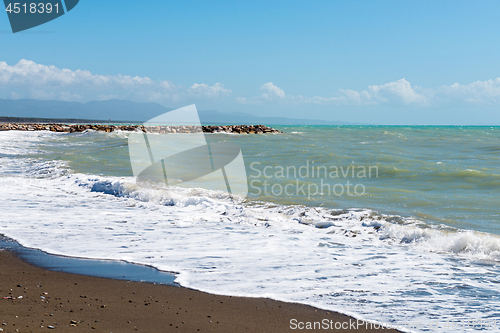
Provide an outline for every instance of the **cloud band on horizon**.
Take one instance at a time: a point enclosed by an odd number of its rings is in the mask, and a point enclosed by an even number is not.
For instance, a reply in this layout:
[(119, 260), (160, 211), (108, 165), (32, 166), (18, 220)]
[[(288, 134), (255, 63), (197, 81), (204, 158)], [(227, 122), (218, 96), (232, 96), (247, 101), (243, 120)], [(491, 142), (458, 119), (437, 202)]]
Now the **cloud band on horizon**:
[[(168, 80), (153, 80), (147, 77), (123, 75), (104, 75), (94, 74), (87, 70), (79, 70), (61, 69), (52, 65), (43, 65), (23, 59), (11, 66), (4, 62), (0, 62), (0, 86), (4, 91), (2, 97), (14, 99), (25, 98), (86, 102), (92, 100), (125, 99), (140, 102), (155, 102), (166, 105), (173, 103), (191, 103), (201, 100), (220, 101), (225, 100), (233, 94), (232, 90), (224, 87), (223, 83), (216, 83), (212, 86), (204, 83), (194, 83), (187, 89)], [(388, 105), (430, 107), (446, 105), (470, 104), (477, 105), (500, 105), (500, 78), (483, 81), (478, 81), (464, 85), (456, 83), (435, 88), (425, 88), (414, 86), (404, 78), (380, 85), (372, 85), (361, 91), (341, 88), (334, 96), (328, 97), (317, 96), (307, 97), (300, 95), (287, 95), (284, 90), (271, 82), (263, 84), (260, 88), (262, 94), (249, 98), (240, 96), (229, 99), (241, 104), (271, 104), (276, 103), (294, 105), (332, 105), (357, 106)]]

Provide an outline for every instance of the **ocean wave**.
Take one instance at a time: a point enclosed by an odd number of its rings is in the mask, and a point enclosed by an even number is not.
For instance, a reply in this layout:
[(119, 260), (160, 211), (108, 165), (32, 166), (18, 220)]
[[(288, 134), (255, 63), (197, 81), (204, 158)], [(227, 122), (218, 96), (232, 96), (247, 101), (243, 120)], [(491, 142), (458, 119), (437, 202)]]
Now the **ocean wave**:
[(67, 163), (61, 161), (49, 160), (38, 158), (22, 158), (24, 159), (3, 157), (0, 164), (0, 176), (14, 176), (34, 178), (57, 178), (66, 175), (70, 172), (67, 168)]
[[(412, 225), (408, 225), (384, 224), (379, 230), (381, 237), (385, 237), (403, 244), (410, 244), (419, 247), (421, 250), (442, 253), (453, 254), (472, 259), (482, 259), (500, 261), (500, 237), (492, 234), (469, 230), (453, 229), (445, 226), (425, 225), (423, 227), (420, 221), (420, 226)], [(440, 228), (445, 230), (439, 230)]]
[(6, 157), (17, 157), (27, 155), (44, 154), (43, 150), (39, 148), (39, 144), (48, 138), (56, 137), (55, 133), (42, 131), (38, 132), (20, 131), (2, 131), (0, 137), (0, 152)]
[(224, 206), (226, 213), (223, 219), (238, 223), (247, 223), (253, 225), (270, 225), (274, 223), (298, 223), (325, 230), (329, 233), (341, 233), (352, 237), (363, 236), (376, 237), (382, 240), (394, 242), (407, 246), (415, 246), (424, 251), (453, 254), (473, 259), (486, 259), (500, 261), (500, 236), (481, 232), (453, 228), (442, 225), (434, 225), (412, 218), (395, 215), (382, 214), (369, 209), (331, 209), (298, 205), (285, 206), (235, 197), (228, 195), (227, 193), (202, 189), (170, 188), (148, 188), (135, 185), (132, 178), (126, 180), (90, 177), (83, 175), (73, 175), (75, 182), (91, 191), (128, 199), (147, 204), (173, 206), (179, 207), (196, 206), (201, 210)]
[[(331, 233), (344, 233), (348, 235), (375, 235), (379, 239), (417, 247), (423, 251), (453, 254), (470, 258), (500, 260), (500, 236), (469, 230), (457, 229), (425, 223), (417, 219), (379, 213), (368, 209), (350, 210), (300, 206), (286, 206), (231, 196), (224, 192), (212, 191), (199, 188), (193, 189), (178, 187), (169, 188), (153, 187), (146, 188), (136, 185), (134, 178), (105, 177), (80, 174), (71, 174), (66, 162), (34, 158), (15, 158), (3, 157), (0, 167), (0, 173), (9, 176), (17, 175), (30, 178), (49, 179), (60, 178), (84, 188), (91, 192), (100, 193), (134, 201), (133, 205), (152, 207), (156, 205), (181, 207), (198, 206), (202, 209), (223, 205), (227, 211), (238, 212), (233, 215), (226, 214), (225, 219), (238, 223), (244, 222), (253, 225), (268, 225), (274, 223), (302, 224), (326, 230)], [(0, 137), (13, 139), (22, 137), (14, 144), (28, 150), (36, 146), (37, 142), (44, 139), (46, 135), (53, 136), (59, 134), (36, 132), (21, 132)], [(475, 177), (486, 180), (491, 184), (490, 172), (468, 169), (446, 173), (435, 171), (437, 177)], [(393, 167), (379, 170), (381, 174), (387, 173), (411, 176), (411, 170)], [(110, 133), (96, 132), (95, 135), (110, 135)], [(127, 135), (126, 133), (111, 133), (116, 136)], [(76, 135), (86, 135), (84, 132)]]

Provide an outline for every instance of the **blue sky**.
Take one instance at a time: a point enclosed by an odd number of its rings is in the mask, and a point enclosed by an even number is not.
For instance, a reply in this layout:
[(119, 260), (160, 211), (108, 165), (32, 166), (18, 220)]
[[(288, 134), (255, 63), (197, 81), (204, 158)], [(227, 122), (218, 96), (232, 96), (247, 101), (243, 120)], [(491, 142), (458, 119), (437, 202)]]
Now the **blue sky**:
[(84, 102), (92, 100), (116, 98), (144, 102), (156, 102), (169, 107), (181, 107), (195, 102), (199, 110), (213, 109), (223, 112), (245, 112), (263, 116), (279, 116), (387, 124), (500, 124), (500, 19), (500, 2), (496, 1), (230, 1), (181, 1), (81, 0), (77, 7), (60, 18), (25, 32), (12, 34), (6, 13), (0, 15), (0, 98), (58, 99)]

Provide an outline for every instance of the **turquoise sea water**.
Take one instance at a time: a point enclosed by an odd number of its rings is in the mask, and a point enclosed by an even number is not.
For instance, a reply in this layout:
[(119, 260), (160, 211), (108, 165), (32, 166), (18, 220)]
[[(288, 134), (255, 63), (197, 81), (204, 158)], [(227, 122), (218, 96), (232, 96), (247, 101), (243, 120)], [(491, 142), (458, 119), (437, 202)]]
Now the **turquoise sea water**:
[[(295, 198), (297, 202), (309, 205), (342, 208), (369, 208), (388, 213), (416, 217), (430, 223), (442, 223), (453, 227), (479, 230), (496, 234), (500, 233), (500, 135), (500, 127), (419, 127), (385, 126), (319, 127), (291, 127), (283, 128), (287, 133), (283, 138), (275, 137), (267, 144), (260, 142), (255, 146), (266, 147), (264, 152), (254, 151), (249, 160), (259, 160), (264, 165), (303, 165), (308, 161), (317, 165), (345, 167), (355, 166), (357, 171), (372, 167), (378, 167), (378, 178), (373, 168), (371, 177), (363, 178), (364, 174), (349, 175), (338, 180), (330, 178), (324, 182), (343, 183), (348, 180), (355, 184), (363, 184), (366, 188), (365, 195), (351, 196), (344, 194), (340, 196), (320, 195), (311, 200)], [(318, 183), (319, 178), (303, 179)]]
[[(385, 213), (418, 218), (425, 222), (500, 234), (500, 127), (408, 126), (278, 126), (285, 133), (278, 135), (231, 135), (227, 137), (241, 146), (245, 161), (249, 183), (249, 194), (251, 198), (283, 204), (299, 204), (332, 208), (369, 208)], [(108, 176), (132, 176), (126, 137), (111, 137), (101, 133), (91, 135), (57, 137), (47, 143), (45, 148), (56, 159), (69, 162), (70, 168), (78, 172)], [(207, 135), (208, 142), (224, 140), (224, 134)]]

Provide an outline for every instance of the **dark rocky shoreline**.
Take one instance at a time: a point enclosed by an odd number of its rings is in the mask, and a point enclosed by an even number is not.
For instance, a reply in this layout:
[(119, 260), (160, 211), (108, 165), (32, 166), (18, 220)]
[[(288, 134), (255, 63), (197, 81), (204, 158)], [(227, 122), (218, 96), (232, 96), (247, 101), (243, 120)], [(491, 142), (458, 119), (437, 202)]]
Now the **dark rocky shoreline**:
[(93, 124), (46, 124), (4, 123), (0, 125), (0, 131), (12, 130), (31, 131), (41, 131), (64, 132), (68, 133), (81, 132), (88, 130), (107, 132), (122, 131), (128, 131), (165, 134), (172, 133), (194, 133), (198, 132), (211, 133), (224, 133), (247, 134), (272, 133), (283, 133), (278, 130), (262, 125), (234, 125), (218, 126), (214, 125), (200, 126), (155, 126), (133, 125), (115, 125)]

